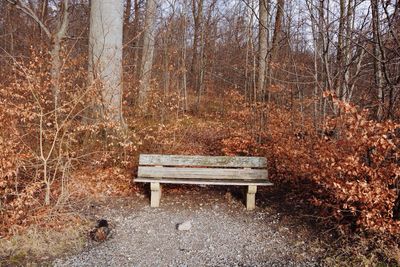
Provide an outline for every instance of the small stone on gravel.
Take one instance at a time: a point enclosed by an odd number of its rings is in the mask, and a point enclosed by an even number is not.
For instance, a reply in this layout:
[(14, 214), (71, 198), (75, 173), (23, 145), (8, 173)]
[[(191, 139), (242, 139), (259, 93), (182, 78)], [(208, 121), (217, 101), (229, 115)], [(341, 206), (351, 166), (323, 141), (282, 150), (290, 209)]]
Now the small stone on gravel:
[(180, 231), (187, 231), (191, 229), (192, 225), (191, 226), (191, 221), (186, 221), (184, 222), (180, 224), (179, 223), (177, 229)]

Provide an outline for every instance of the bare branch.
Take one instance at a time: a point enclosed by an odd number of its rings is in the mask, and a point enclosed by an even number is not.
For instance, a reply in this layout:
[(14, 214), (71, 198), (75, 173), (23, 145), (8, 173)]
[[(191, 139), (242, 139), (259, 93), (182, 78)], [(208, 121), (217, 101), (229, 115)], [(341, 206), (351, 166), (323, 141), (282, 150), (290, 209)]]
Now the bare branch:
[[(15, 5), (16, 8), (20, 10), (24, 13), (29, 16), (36, 22), (45, 33), (48, 37), (50, 39), (52, 39), (52, 35), (50, 31), (49, 30), (39, 18), (31, 8), (24, 3), (18, 0), (12, 1), (14, 0), (5, 0), (8, 2), (13, 5)], [(66, 1), (68, 0), (64, 0)]]

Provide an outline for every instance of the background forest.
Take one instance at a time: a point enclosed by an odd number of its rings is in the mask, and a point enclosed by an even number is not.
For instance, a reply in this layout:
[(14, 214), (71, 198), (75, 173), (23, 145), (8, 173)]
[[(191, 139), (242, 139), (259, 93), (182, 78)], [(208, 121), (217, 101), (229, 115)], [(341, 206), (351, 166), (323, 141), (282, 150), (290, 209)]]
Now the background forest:
[[(283, 188), (289, 201), (304, 204), (321, 224), (341, 235), (381, 236), (385, 239), (396, 240), (400, 230), (399, 180), (400, 176), (400, 107), (400, 6), (397, 0), (236, 0), (174, 0), (166, 1), (114, 0), (1, 0), (0, 8), (0, 237), (7, 237), (22, 232), (32, 224), (51, 224), (69, 209), (71, 204), (92, 194), (129, 195), (136, 189), (132, 182), (139, 153), (264, 156), (268, 158), (270, 178), (278, 187)], [(400, 253), (396, 243), (392, 243), (394, 255), (387, 256), (400, 261)]]

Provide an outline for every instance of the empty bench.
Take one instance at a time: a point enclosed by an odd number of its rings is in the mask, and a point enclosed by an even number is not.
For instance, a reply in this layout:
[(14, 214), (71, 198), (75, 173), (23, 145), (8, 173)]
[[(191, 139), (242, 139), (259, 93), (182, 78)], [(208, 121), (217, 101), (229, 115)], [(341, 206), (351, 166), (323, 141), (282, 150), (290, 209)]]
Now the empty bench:
[(248, 186), (246, 204), (247, 210), (253, 210), (255, 207), (255, 195), (257, 190), (257, 186), (268, 186), (273, 184), (268, 181), (267, 160), (262, 157), (239, 157), (217, 156), (196, 156), (141, 154), (139, 160), (138, 174), (134, 181), (139, 182), (150, 183), (151, 195), (151, 207), (159, 207), (161, 196), (161, 184), (178, 184), (221, 185), (233, 185)]

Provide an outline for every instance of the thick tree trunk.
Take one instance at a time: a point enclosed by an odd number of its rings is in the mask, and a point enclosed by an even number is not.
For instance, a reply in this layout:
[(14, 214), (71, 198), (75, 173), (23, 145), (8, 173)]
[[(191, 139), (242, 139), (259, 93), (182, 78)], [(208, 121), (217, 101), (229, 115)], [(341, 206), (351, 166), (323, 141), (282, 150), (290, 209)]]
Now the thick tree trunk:
[(95, 116), (121, 123), (123, 122), (122, 113), (122, 48), (123, 26), (123, 20), (124, 8), (122, 0), (91, 0), (90, 26), (89, 41), (89, 77), (91, 82), (99, 82), (101, 87), (101, 106), (97, 108)]

